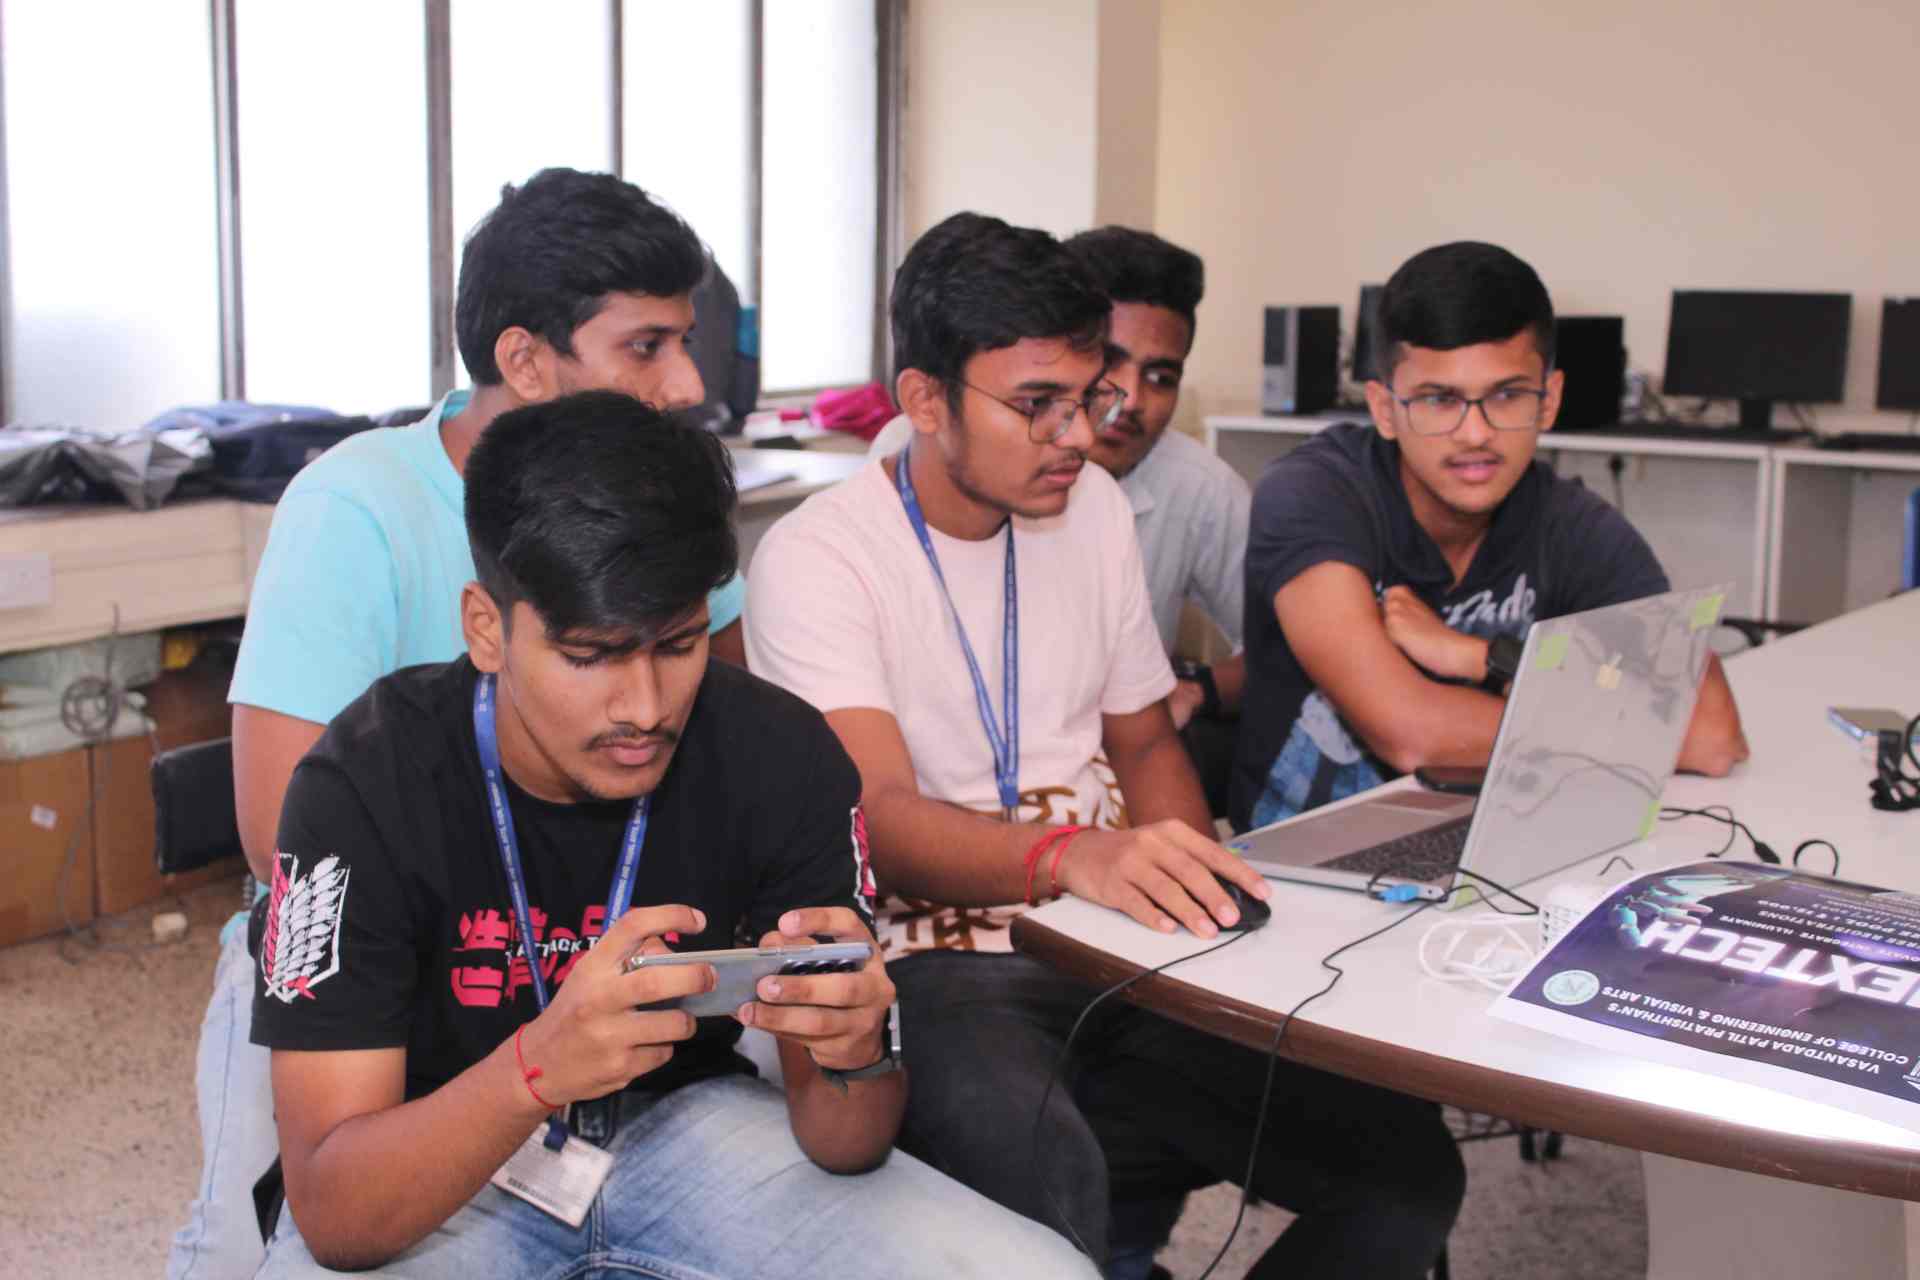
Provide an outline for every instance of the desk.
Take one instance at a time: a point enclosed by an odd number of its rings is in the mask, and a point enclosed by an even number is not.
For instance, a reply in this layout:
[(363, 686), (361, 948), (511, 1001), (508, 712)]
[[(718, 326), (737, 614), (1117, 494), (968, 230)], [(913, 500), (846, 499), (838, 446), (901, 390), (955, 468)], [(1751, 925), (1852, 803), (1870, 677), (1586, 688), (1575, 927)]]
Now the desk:
[[(1920, 1134), (1779, 1093), (1582, 1046), (1487, 1017), (1488, 992), (1424, 978), (1413, 957), (1421, 935), (1436, 913), (1343, 956), (1345, 980), (1290, 1024), (1284, 1052), (1293, 1059), (1433, 1099), (1646, 1152), (1652, 1277), (1845, 1276), (1855, 1280), (1920, 1276), (1920, 1250), (1908, 1250), (1911, 1215), (1900, 1200), (1920, 1200)], [(1890, 704), (1920, 711), (1920, 591), (1735, 657), (1726, 664), (1756, 756), (1731, 779), (1679, 778), (1665, 794), (1677, 806), (1724, 803), (1776, 848), (1819, 834), (1839, 846), (1846, 878), (1920, 890), (1920, 815), (1878, 813), (1865, 803), (1871, 763), (1823, 720), (1827, 704)], [(1404, 912), (1343, 891), (1274, 882), (1274, 923), (1225, 951), (1139, 983), (1129, 996), (1191, 1025), (1267, 1050), (1278, 1015), (1325, 982), (1316, 958)], [(1012, 927), (1016, 946), (1092, 983), (1104, 984), (1202, 948), (1191, 936), (1164, 938), (1107, 909), (1069, 898), (1023, 917)], [(1655, 839), (1622, 851), (1640, 868), (1701, 857), (1723, 839), (1715, 823), (1685, 821), (1660, 826)], [(1593, 878), (1607, 858), (1601, 855), (1533, 886), (1542, 894), (1559, 879)]]
[[(1623, 511), (1655, 551), (1676, 589), (1733, 581), (1730, 613), (1751, 617), (1768, 617), (1771, 451), (1765, 444), (1586, 434), (1575, 431), (1550, 431), (1540, 437), (1539, 452), (1559, 474), (1576, 477), (1609, 501), (1615, 501), (1610, 459), (1623, 459)], [(1205, 419), (1206, 444), (1253, 484), (1269, 461), (1333, 422), (1368, 420), (1364, 411), (1307, 416), (1212, 415)]]
[[(0, 555), (49, 555), (53, 565), (53, 600), (48, 606), (0, 610), (0, 653), (73, 643), (109, 635), (117, 608), (123, 634), (244, 616), (253, 578), (265, 547), (274, 507), (228, 499), (198, 499), (169, 504), (143, 513), (117, 504), (52, 505), (0, 510)], [(760, 536), (778, 518), (810, 494), (845, 479), (865, 463), (861, 455), (785, 450), (750, 451), (756, 464), (789, 473), (793, 478), (742, 494), (737, 514), (743, 570)]]

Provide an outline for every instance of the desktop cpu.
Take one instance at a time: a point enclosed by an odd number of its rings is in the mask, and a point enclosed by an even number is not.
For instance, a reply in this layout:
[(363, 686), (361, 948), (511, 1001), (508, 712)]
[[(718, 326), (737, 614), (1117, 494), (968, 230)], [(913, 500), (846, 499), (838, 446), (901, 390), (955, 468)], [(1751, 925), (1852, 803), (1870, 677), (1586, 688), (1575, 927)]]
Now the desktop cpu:
[(1278, 306), (1265, 308), (1264, 358), (1261, 411), (1270, 415), (1319, 413), (1333, 407), (1338, 399), (1340, 330), (1338, 306)]

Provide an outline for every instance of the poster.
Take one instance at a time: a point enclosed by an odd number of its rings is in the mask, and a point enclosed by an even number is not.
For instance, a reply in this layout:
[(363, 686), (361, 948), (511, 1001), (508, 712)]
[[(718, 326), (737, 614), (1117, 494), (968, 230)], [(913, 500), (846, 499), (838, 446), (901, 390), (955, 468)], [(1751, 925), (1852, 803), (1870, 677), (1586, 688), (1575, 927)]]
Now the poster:
[(1491, 1010), (1494, 1016), (1610, 1049), (1769, 1087), (1920, 1131), (1920, 896), (1759, 864), (1707, 861), (1640, 875), (1612, 891), (1549, 949)]

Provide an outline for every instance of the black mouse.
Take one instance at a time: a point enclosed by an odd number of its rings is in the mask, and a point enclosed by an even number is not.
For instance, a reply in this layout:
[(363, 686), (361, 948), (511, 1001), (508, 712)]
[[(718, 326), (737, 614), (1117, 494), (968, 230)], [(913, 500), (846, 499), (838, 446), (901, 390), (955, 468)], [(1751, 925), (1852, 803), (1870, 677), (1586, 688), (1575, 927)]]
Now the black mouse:
[(1226, 931), (1249, 931), (1257, 929), (1268, 923), (1272, 914), (1271, 907), (1265, 902), (1253, 896), (1239, 885), (1216, 874), (1215, 878), (1231, 900), (1239, 914), (1238, 922), (1233, 925), (1220, 927)]

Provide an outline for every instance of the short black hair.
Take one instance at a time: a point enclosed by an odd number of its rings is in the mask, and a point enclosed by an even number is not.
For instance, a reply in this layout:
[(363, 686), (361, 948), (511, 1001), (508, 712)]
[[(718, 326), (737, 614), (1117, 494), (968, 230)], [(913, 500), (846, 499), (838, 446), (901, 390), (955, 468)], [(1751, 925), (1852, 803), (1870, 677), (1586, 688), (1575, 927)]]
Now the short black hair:
[(1187, 320), (1191, 332), (1196, 326), (1196, 309), (1204, 294), (1204, 264), (1199, 256), (1150, 232), (1114, 225), (1080, 232), (1065, 241), (1065, 247), (1086, 267), (1113, 303), (1142, 303), (1173, 311)]
[(518, 187), (504, 186), (499, 204), (476, 225), (465, 241), (456, 304), (456, 335), (461, 358), (476, 386), (497, 385), (503, 378), (493, 355), (497, 338), (507, 329), (518, 325), (539, 336), (563, 355), (572, 355), (572, 333), (598, 313), (610, 293), (635, 293), (670, 298), (691, 292), (706, 271), (706, 254), (697, 236), (681, 218), (638, 187), (607, 174), (548, 167)]
[(1083, 264), (1048, 232), (1014, 227), (999, 219), (965, 211), (949, 217), (924, 233), (909, 251), (895, 276), (889, 302), (897, 373), (914, 368), (948, 383), (950, 399), (958, 399), (958, 384), (968, 360), (980, 352), (1001, 349), (1031, 338), (1063, 338), (1076, 350), (1098, 350), (1107, 332), (1109, 300)]
[(616, 392), (592, 390), (510, 410), (493, 420), (482, 433), (465, 467), (465, 521), (478, 579), (506, 615), (522, 600), (539, 614), (550, 637), (589, 632), (628, 636), (642, 644), (689, 611), (734, 574), (739, 554), (732, 520), (736, 491), (727, 451), (711, 434), (676, 422), (640, 401)]
[(1375, 369), (1368, 372), (1374, 377), (1389, 382), (1407, 345), (1442, 351), (1507, 340), (1524, 331), (1530, 333), (1548, 371), (1554, 366), (1555, 328), (1553, 305), (1545, 286), (1531, 266), (1507, 250), (1483, 242), (1461, 241), (1428, 248), (1406, 261), (1390, 278), (1379, 297), (1373, 346)]

